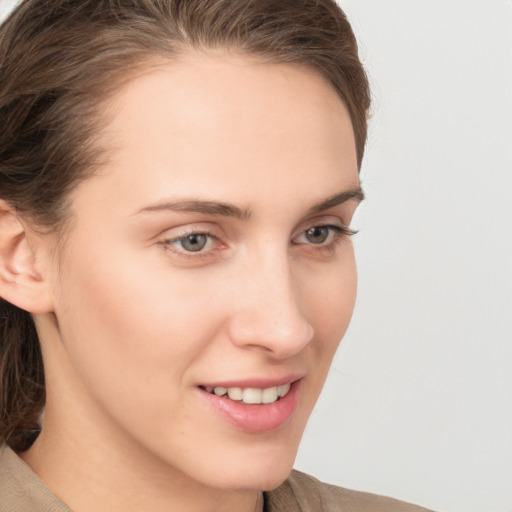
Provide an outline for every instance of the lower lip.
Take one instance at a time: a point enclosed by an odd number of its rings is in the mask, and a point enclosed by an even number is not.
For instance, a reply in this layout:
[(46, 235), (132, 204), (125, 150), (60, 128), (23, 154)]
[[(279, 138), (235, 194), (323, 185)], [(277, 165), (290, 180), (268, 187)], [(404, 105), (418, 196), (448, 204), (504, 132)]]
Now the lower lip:
[(291, 386), (290, 390), (286, 395), (275, 402), (270, 404), (246, 404), (241, 401), (235, 401), (230, 399), (226, 396), (217, 396), (207, 392), (199, 388), (200, 393), (209, 403), (217, 413), (237, 428), (245, 432), (258, 434), (274, 430), (282, 426), (290, 419), (294, 412), (297, 404), (297, 396), (300, 385), (300, 381), (295, 381)]

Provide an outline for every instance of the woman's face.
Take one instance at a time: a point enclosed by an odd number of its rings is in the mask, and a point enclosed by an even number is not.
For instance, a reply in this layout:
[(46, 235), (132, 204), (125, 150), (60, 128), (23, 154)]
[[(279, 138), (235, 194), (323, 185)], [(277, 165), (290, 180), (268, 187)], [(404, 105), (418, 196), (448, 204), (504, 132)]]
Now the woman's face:
[(116, 95), (110, 107), (113, 114), (100, 139), (110, 157), (102, 172), (78, 185), (71, 196), (73, 221), (58, 264), (58, 276), (54, 283), (54, 332), (42, 333), (48, 359), (48, 418), (69, 397), (66, 414), (74, 428), (86, 432), (90, 444), (122, 457), (177, 474), (203, 484), (230, 489), (257, 489), (277, 486), (290, 471), (303, 430), (323, 384), (336, 349), (348, 325), (356, 295), (356, 271), (352, 244), (347, 231), (360, 196), (354, 139), (350, 119), (340, 99), (323, 78), (308, 69), (265, 63), (252, 59), (220, 54), (188, 57), (162, 65), (137, 78)]

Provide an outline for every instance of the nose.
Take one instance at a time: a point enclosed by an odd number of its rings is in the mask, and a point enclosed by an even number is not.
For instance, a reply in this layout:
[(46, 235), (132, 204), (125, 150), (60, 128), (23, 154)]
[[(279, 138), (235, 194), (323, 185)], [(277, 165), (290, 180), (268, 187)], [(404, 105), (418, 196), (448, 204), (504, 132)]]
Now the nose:
[(264, 351), (276, 359), (286, 359), (298, 353), (313, 340), (314, 329), (301, 309), (301, 305), (304, 301), (301, 295), (300, 279), (294, 278), (286, 257), (278, 261), (274, 256), (266, 259), (259, 258), (246, 268), (242, 279), (238, 279), (236, 296), (232, 298), (234, 306), (228, 325), (228, 336), (233, 344), (240, 347), (253, 347)]

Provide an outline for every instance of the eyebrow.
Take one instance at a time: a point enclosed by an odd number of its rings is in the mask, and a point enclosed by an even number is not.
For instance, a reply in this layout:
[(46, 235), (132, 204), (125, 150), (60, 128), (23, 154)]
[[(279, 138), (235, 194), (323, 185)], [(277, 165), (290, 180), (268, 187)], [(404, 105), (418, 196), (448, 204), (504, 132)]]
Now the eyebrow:
[[(242, 209), (234, 205), (215, 201), (186, 199), (187, 200), (172, 200), (148, 206), (138, 211), (137, 213), (147, 212), (170, 211), (178, 211), (207, 214), (208, 215), (233, 217), (242, 220), (248, 220), (251, 216), (251, 212), (248, 208)], [(360, 203), (365, 197), (362, 188), (359, 186), (355, 188), (347, 190), (329, 197), (315, 204), (308, 210), (307, 215), (313, 215), (329, 209), (351, 200), (355, 200)]]
[(329, 197), (312, 206), (308, 211), (307, 215), (311, 215), (319, 213), (344, 203), (350, 200), (355, 200), (359, 203), (363, 201), (365, 197), (364, 193), (360, 185), (358, 187), (351, 189), (347, 190)]
[(234, 217), (238, 219), (245, 220), (249, 219), (251, 214), (248, 209), (241, 209), (236, 206), (220, 202), (201, 200), (178, 200), (174, 201), (168, 201), (143, 208), (138, 213), (142, 212), (165, 211), (177, 211), (201, 213), (209, 215), (225, 216)]

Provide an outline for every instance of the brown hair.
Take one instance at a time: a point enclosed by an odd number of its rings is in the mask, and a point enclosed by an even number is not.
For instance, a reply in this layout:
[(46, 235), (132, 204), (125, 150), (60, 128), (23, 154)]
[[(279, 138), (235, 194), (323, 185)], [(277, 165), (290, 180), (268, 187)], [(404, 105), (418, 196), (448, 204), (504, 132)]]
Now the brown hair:
[[(154, 57), (170, 58), (194, 49), (231, 48), (242, 54), (256, 55), (267, 61), (305, 65), (316, 70), (329, 80), (347, 107), (354, 128), (358, 165), (362, 160), (367, 133), (367, 120), (370, 98), (367, 78), (358, 56), (356, 41), (345, 15), (333, 0), (24, 0), (13, 12), (0, 28), (0, 196), (21, 214), (29, 217), (41, 228), (58, 232), (63, 226), (66, 216), (66, 200), (72, 187), (96, 170), (104, 153), (95, 138), (102, 120), (102, 107), (130, 71), (143, 68)], [(37, 418), (44, 405), (45, 395), (43, 367), (38, 337), (30, 314), (0, 299), (0, 442), (6, 442), (16, 450), (26, 450), (33, 440), (37, 427)]]

